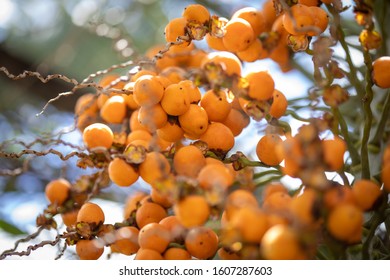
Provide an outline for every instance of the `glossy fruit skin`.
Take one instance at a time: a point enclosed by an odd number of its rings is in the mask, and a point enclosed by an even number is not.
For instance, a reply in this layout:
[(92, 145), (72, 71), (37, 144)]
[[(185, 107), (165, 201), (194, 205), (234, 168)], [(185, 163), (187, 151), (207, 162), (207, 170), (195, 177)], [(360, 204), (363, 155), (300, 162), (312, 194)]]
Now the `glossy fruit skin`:
[(189, 252), (187, 250), (180, 248), (171, 247), (164, 252), (163, 256), (165, 260), (191, 260), (191, 256)]
[(207, 227), (195, 227), (190, 230), (187, 235), (185, 239), (185, 245), (190, 254), (194, 257), (198, 259), (208, 259), (214, 256), (218, 249), (218, 237), (216, 233), (211, 229)]
[(114, 251), (128, 256), (136, 253), (140, 247), (138, 243), (139, 230), (135, 227), (131, 226), (127, 226), (125, 227), (119, 228), (115, 233), (115, 237), (116, 241), (111, 245), (111, 249)]
[(156, 223), (160, 222), (163, 218), (167, 217), (167, 213), (165, 209), (163, 207), (156, 203), (150, 202), (145, 202), (137, 209), (136, 214), (136, 221), (139, 228), (141, 229), (146, 225), (150, 223)]
[(177, 203), (175, 204), (174, 209), (175, 214), (180, 222), (186, 227), (189, 228), (197, 226), (201, 226), (206, 223), (210, 215), (210, 208), (204, 196), (198, 195), (188, 195)]
[(372, 74), (372, 78), (374, 82), (378, 87), (383, 88), (390, 88), (390, 74), (389, 70), (390, 66), (390, 56), (382, 56), (374, 61), (372, 65), (373, 69)]
[(306, 259), (305, 255), (300, 245), (297, 232), (296, 232), (289, 226), (280, 224), (272, 227), (264, 234), (261, 245), (260, 250), (264, 258), (270, 260), (283, 260)]
[(100, 258), (104, 251), (104, 247), (103, 246), (99, 246), (97, 241), (95, 240), (79, 240), (76, 244), (76, 252), (80, 259), (81, 260), (96, 260)]
[(164, 260), (163, 256), (157, 251), (155, 250), (144, 248), (140, 248), (137, 253), (134, 259), (135, 260)]
[(275, 166), (280, 164), (281, 160), (278, 156), (276, 152), (277, 148), (277, 146), (281, 144), (283, 141), (278, 135), (274, 134), (265, 134), (259, 141), (256, 147), (256, 153), (259, 159), (264, 163), (270, 166)]
[(372, 209), (372, 208), (381, 195), (381, 193), (380, 186), (374, 182), (370, 180), (362, 179), (355, 181), (352, 187), (352, 192), (354, 195), (356, 203), (363, 211), (366, 211)]
[(50, 203), (54, 203), (58, 205), (62, 205), (67, 199), (69, 195), (71, 187), (71, 185), (67, 180), (63, 178), (58, 178), (60, 179), (53, 180), (51, 181), (46, 185), (45, 192), (46, 197)]
[(173, 160), (173, 165), (175, 170), (177, 174), (187, 176), (192, 178), (196, 178), (201, 169), (206, 165), (206, 160), (201, 150), (195, 146), (189, 145), (190, 146), (185, 146), (179, 149), (175, 154)]
[(237, 52), (242, 51), (249, 47), (249, 46), (255, 39), (254, 31), (251, 25), (245, 19), (239, 18), (232, 18), (225, 27), (225, 33), (222, 39), (224, 45), (228, 51), (233, 52)]
[(154, 222), (146, 225), (140, 230), (138, 237), (138, 242), (141, 248), (146, 249), (151, 249), (156, 251), (160, 253), (164, 252), (169, 244), (171, 239), (170, 232), (166, 228), (159, 224)]
[(108, 171), (111, 181), (115, 183), (116, 185), (124, 187), (129, 186), (130, 186), (138, 180), (139, 176), (139, 175), (132, 166), (123, 159), (119, 158), (114, 158), (110, 163), (108, 167)]
[(330, 213), (328, 217), (326, 225), (328, 230), (332, 236), (339, 240), (347, 242), (355, 241), (355, 235), (361, 236), (362, 232), (363, 218), (363, 211), (356, 206), (352, 204), (341, 204), (343, 205), (336, 206)]
[(184, 18), (188, 21), (193, 21), (197, 23), (203, 24), (207, 23), (210, 19), (210, 14), (207, 8), (202, 5), (198, 4), (192, 4), (187, 6), (186, 7), (182, 14), (183, 18)]
[(100, 147), (106, 148), (110, 148), (113, 142), (114, 137), (111, 128), (106, 125), (102, 123), (95, 123), (86, 127), (83, 132), (83, 140), (85, 145), (90, 149)]
[(105, 220), (105, 216), (103, 211), (100, 206), (94, 203), (90, 202), (86, 202), (80, 209), (77, 216), (77, 222), (81, 222), (88, 223), (92, 224), (93, 223), (96, 225), (103, 224)]

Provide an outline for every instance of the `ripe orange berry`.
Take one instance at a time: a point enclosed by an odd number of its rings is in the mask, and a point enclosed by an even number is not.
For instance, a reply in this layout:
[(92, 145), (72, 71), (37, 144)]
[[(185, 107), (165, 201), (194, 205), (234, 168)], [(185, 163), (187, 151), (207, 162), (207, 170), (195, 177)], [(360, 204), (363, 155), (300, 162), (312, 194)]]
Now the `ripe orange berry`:
[(336, 171), (342, 169), (344, 165), (344, 154), (347, 150), (347, 146), (344, 140), (339, 137), (334, 137), (334, 139), (323, 140), (322, 143), (324, 158), (324, 160), (328, 167), (330, 171)]
[(273, 0), (266, 0), (261, 9), (261, 12), (264, 19), (265, 27), (267, 31), (271, 30), (271, 28), (273, 24), (277, 17), (275, 9)]
[(226, 152), (233, 148), (233, 147), (235, 143), (234, 135), (233, 134), (229, 128), (223, 124), (218, 122), (215, 122), (210, 124), (204, 134), (201, 135), (199, 139), (204, 142), (207, 143), (209, 149), (222, 151)]
[(80, 259), (81, 260), (96, 260), (100, 258), (104, 251), (104, 247), (99, 245), (97, 241), (93, 239), (94, 240), (85, 240), (83, 239), (76, 242), (76, 252)]
[(83, 204), (78, 213), (77, 218), (77, 223), (81, 222), (86, 223), (98, 225), (103, 224), (105, 220), (105, 216), (104, 213), (99, 205), (98, 205), (94, 203), (88, 202), (84, 204)]
[(77, 100), (74, 111), (76, 115), (77, 114), (94, 115), (98, 110), (96, 95), (92, 93), (88, 93), (79, 97)]
[(142, 192), (135, 192), (127, 198), (125, 204), (123, 214), (124, 219), (128, 219), (141, 204), (141, 202), (147, 195), (146, 193)]
[(261, 12), (255, 8), (251, 7), (246, 7), (238, 10), (232, 15), (232, 18), (241, 18), (247, 21), (251, 26), (254, 32), (254, 36), (258, 36), (265, 31), (265, 22), (263, 16)]
[(63, 204), (67, 199), (69, 195), (71, 184), (67, 180), (63, 178), (58, 178), (60, 179), (53, 180), (48, 183), (45, 188), (45, 193), (46, 197), (51, 204), (55, 204), (59, 206)]
[(164, 260), (164, 259), (160, 253), (154, 250), (150, 249), (146, 249), (140, 248), (137, 253), (134, 259), (137, 260)]
[(250, 121), (250, 117), (241, 110), (236, 109), (232, 108), (229, 113), (225, 120), (221, 123), (223, 124), (229, 128), (233, 134), (233, 136), (238, 136), (243, 130), (245, 128), (249, 125)]
[(151, 249), (156, 251), (160, 253), (163, 253), (169, 245), (171, 238), (169, 230), (157, 223), (153, 222), (146, 225), (140, 230), (138, 237), (138, 242), (141, 248), (146, 249)]
[(139, 109), (137, 109), (132, 112), (132, 113), (129, 120), (129, 125), (130, 131), (142, 130), (146, 131), (150, 133), (149, 129), (145, 126), (140, 123), (138, 119), (139, 111)]
[(344, 204), (356, 204), (355, 198), (351, 188), (350, 187), (342, 186), (336, 186), (329, 189), (325, 192), (323, 200), (325, 205), (328, 209), (332, 209), (339, 205)]
[(110, 148), (113, 142), (114, 137), (111, 128), (104, 124), (100, 123), (94, 123), (85, 128), (83, 132), (83, 140), (85, 145), (90, 149), (100, 147)]
[(267, 230), (263, 237), (260, 248), (261, 253), (264, 258), (270, 260), (297, 260), (306, 258), (305, 254), (300, 244), (299, 237), (298, 233), (294, 229), (287, 225), (280, 224), (274, 226)]
[(317, 36), (324, 32), (328, 26), (329, 20), (328, 13), (327, 15), (326, 11), (319, 7), (315, 6), (309, 6), (309, 10), (314, 20), (314, 26), (318, 28), (320, 30), (316, 31), (312, 31), (308, 33), (308, 35), (313, 36)]
[(275, 166), (280, 164), (281, 160), (276, 151), (278, 148), (276, 147), (280, 145), (284, 142), (283, 141), (277, 134), (265, 134), (259, 141), (256, 147), (256, 153), (260, 161), (270, 166)]
[(127, 105), (126, 105), (124, 97), (121, 95), (116, 95), (109, 98), (100, 109), (100, 115), (105, 122), (110, 123), (122, 123), (122, 122), (126, 115), (127, 111)]
[(370, 210), (374, 205), (381, 195), (381, 193), (380, 186), (373, 182), (374, 181), (364, 179), (360, 179), (355, 181), (352, 187), (352, 192), (355, 198), (355, 200), (358, 206), (364, 211)]
[(197, 23), (203, 24), (207, 23), (210, 19), (210, 14), (206, 7), (202, 5), (198, 4), (192, 4), (187, 6), (186, 6), (182, 14), (182, 15), (186, 20), (190, 22), (193, 21)]
[(162, 84), (153, 76), (149, 75), (143, 75), (135, 81), (133, 96), (134, 94), (134, 99), (138, 105), (143, 106), (151, 106), (156, 104), (160, 102), (163, 96), (164, 92), (164, 88)]
[(332, 235), (339, 240), (349, 242), (351, 238), (355, 239), (356, 232), (361, 236), (363, 221), (363, 214), (361, 209), (356, 206), (352, 204), (342, 204), (335, 207), (330, 213), (327, 219), (327, 228)]
[[(187, 29), (187, 21), (185, 18), (181, 17), (179, 18), (175, 18), (169, 21), (170, 22), (166, 25), (164, 33), (165, 33), (165, 38), (167, 42), (176, 42), (179, 37), (185, 36), (187, 32), (186, 27)], [(183, 47), (187, 45), (185, 42), (184, 44), (182, 44)]]
[(159, 103), (151, 106), (141, 106), (138, 113), (138, 120), (141, 125), (145, 127), (150, 131), (148, 132), (154, 132), (158, 129), (164, 127), (168, 120), (168, 118), (167, 114)]
[(157, 181), (161, 180), (168, 176), (170, 172), (170, 162), (166, 159), (164, 155), (158, 152), (149, 152), (146, 156), (145, 160), (139, 165), (139, 173), (143, 180), (149, 184), (153, 184)]
[(167, 212), (166, 211), (163, 207), (156, 203), (150, 202), (145, 202), (137, 209), (136, 214), (136, 221), (139, 228), (141, 229), (146, 225), (150, 223), (157, 223), (167, 216)]
[(244, 207), (236, 211), (230, 219), (229, 224), (233, 229), (239, 232), (244, 242), (249, 242), (260, 243), (261, 240), (264, 234), (269, 228), (267, 216), (263, 211), (258, 208), (248, 207)]
[(222, 192), (226, 191), (233, 183), (234, 179), (228, 168), (223, 165), (217, 164), (209, 164), (202, 168), (197, 177), (199, 184), (203, 189), (208, 190), (219, 190)]
[(270, 195), (277, 192), (281, 192), (287, 194), (288, 194), (288, 190), (282, 183), (278, 182), (272, 182), (274, 183), (270, 183), (265, 186), (262, 192), (262, 197), (263, 201), (267, 199)]
[(314, 19), (312, 14), (308, 6), (300, 4), (295, 4), (290, 9), (291, 15), (288, 13), (284, 13), (283, 18), (283, 23), (284, 27), (290, 34), (295, 35), (306, 35), (313, 30), (308, 30), (309, 27), (314, 26)]
[(247, 20), (240, 18), (233, 18), (228, 21), (225, 27), (225, 31), (224, 35), (222, 39), (224, 45), (228, 51), (233, 52), (237, 52), (242, 51), (249, 47), (250, 44), (255, 40), (255, 36), (254, 31), (252, 27)]
[(383, 56), (378, 58), (374, 61), (372, 65), (373, 69), (372, 74), (372, 78), (374, 82), (378, 87), (383, 88), (390, 88), (390, 74), (388, 70), (390, 67), (390, 56)]
[(128, 164), (124, 159), (118, 158), (114, 158), (110, 163), (108, 167), (108, 173), (110, 180), (114, 183), (119, 186), (129, 186), (136, 182), (138, 179), (139, 175), (132, 165)]
[(269, 110), (269, 114), (273, 117), (278, 119), (284, 115), (286, 111), (288, 104), (288, 102), (285, 95), (281, 92), (279, 90), (275, 89), (273, 93), (273, 100), (271, 106)]
[(166, 124), (162, 127), (156, 130), (156, 132), (159, 138), (166, 141), (171, 142), (177, 142), (181, 140), (184, 136), (184, 132), (182, 128), (179, 126), (178, 122), (172, 122), (168, 120)]
[(254, 194), (251, 192), (247, 190), (241, 189), (237, 189), (232, 192), (227, 196), (225, 206), (225, 215), (227, 220), (230, 220), (232, 216), (233, 217), (235, 212), (236, 212), (240, 209), (245, 207), (250, 208), (258, 208), (258, 202)]
[(176, 216), (172, 215), (174, 216), (168, 216), (162, 219), (159, 223), (160, 224), (164, 227), (169, 230), (171, 237), (171, 242), (182, 243), (188, 230), (179, 220)]
[(309, 188), (305, 188), (303, 192), (298, 195), (293, 197), (290, 206), (291, 212), (294, 218), (302, 225), (307, 226), (311, 226), (318, 220), (320, 216), (319, 207), (319, 198), (317, 194), (313, 189)]
[(205, 37), (207, 44), (210, 48), (219, 51), (227, 51), (227, 50), (224, 44), (223, 45), (223, 41), (222, 37), (211, 36), (209, 32)]
[(63, 223), (68, 227), (74, 226), (75, 225), (77, 221), (77, 217), (79, 209), (75, 209), (68, 212), (62, 213), (61, 216)]
[(244, 50), (239, 52), (237, 52), (237, 56), (243, 61), (248, 62), (254, 62), (254, 61), (266, 58), (268, 55), (267, 51), (264, 49), (260, 39), (259, 40), (258, 38), (253, 41), (251, 45), (247, 46), (249, 47)]
[(207, 55), (202, 61), (201, 64), (201, 68), (204, 68), (206, 64), (212, 63), (219, 64), (228, 76), (235, 75), (241, 76), (242, 66), (241, 62), (238, 57), (234, 54), (230, 52), (226, 51), (221, 51), (217, 52), (212, 52), (208, 54)]
[(165, 260), (191, 260), (191, 256), (189, 252), (186, 250), (185, 249), (172, 247), (172, 248), (167, 249), (164, 253), (163, 256)]
[(143, 140), (149, 143), (152, 139), (152, 136), (148, 131), (144, 130), (135, 130), (133, 131), (132, 131), (128, 134), (126, 142), (128, 144), (134, 141), (135, 140)]
[(173, 160), (173, 165), (175, 170), (177, 174), (187, 176), (192, 178), (196, 178), (200, 170), (206, 165), (206, 161), (204, 156), (201, 150), (195, 146), (191, 145), (185, 146), (180, 148), (175, 154)]
[(226, 91), (222, 90), (216, 91), (212, 90), (208, 90), (201, 98), (200, 105), (206, 110), (208, 117), (209, 121), (213, 121), (220, 122), (226, 119), (231, 109), (231, 104), (228, 99)]
[(245, 77), (247, 80), (249, 84), (248, 94), (251, 98), (262, 101), (265, 100), (269, 100), (273, 95), (275, 87), (275, 84), (273, 79), (270, 74), (266, 71), (261, 71), (259, 72), (252, 72), (246, 75)]
[(112, 251), (120, 253), (128, 256), (134, 254), (138, 251), (140, 247), (138, 243), (139, 230), (135, 227), (131, 226), (124, 226), (126, 227), (122, 227), (115, 231), (115, 242), (110, 246), (112, 250)]
[(384, 164), (381, 173), (381, 178), (382, 182), (384, 185), (384, 190), (389, 193), (390, 191), (390, 164), (388, 163), (386, 164)]
[(275, 192), (266, 197), (263, 202), (262, 208), (267, 211), (270, 212), (285, 214), (285, 213), (290, 211), (290, 204), (292, 200), (291, 195), (290, 197), (288, 193), (280, 192)]
[(210, 213), (210, 208), (205, 197), (200, 195), (189, 195), (178, 201), (174, 206), (174, 212), (181, 224), (188, 228), (202, 225), (208, 220)]
[[(184, 80), (179, 82), (180, 85), (185, 87), (188, 93), (191, 105), (192, 104), (196, 104), (200, 101), (201, 97), (201, 93), (198, 87), (190, 80)], [(200, 68), (200, 67), (201, 66), (197, 67)]]
[(216, 233), (211, 229), (203, 226), (201, 227), (195, 227), (190, 230), (187, 235), (185, 239), (185, 245), (189, 253), (194, 257), (198, 259), (208, 259), (214, 256), (218, 249), (218, 237)]
[(191, 104), (188, 110), (184, 114), (179, 116), (179, 122), (181, 126), (185, 133), (190, 135), (196, 138), (200, 136), (207, 130), (208, 124), (208, 117), (207, 113), (204, 108), (194, 104)]
[(173, 200), (171, 196), (168, 192), (163, 189), (160, 192), (160, 190), (153, 187), (151, 188), (150, 196), (152, 201), (164, 207), (165, 208), (170, 208), (173, 204)]
[(189, 108), (190, 104), (190, 96), (187, 87), (180, 84), (173, 84), (169, 86), (165, 89), (164, 95), (161, 101), (161, 105), (162, 107), (168, 115), (177, 116), (184, 114)]

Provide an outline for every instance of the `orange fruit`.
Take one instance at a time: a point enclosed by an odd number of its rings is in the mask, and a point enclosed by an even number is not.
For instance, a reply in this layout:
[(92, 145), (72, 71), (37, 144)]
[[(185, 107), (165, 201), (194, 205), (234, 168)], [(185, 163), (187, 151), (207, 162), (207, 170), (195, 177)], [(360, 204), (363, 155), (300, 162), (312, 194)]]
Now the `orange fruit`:
[(331, 234), (333, 236), (337, 239), (348, 242), (352, 239), (356, 239), (355, 238), (356, 233), (361, 236), (363, 223), (363, 214), (361, 209), (356, 206), (352, 204), (342, 204), (335, 207), (330, 213), (327, 219), (327, 228)]
[(241, 76), (242, 66), (241, 62), (238, 57), (234, 54), (230, 52), (226, 51), (220, 51), (216, 52), (212, 52), (208, 54), (207, 55), (202, 61), (201, 64), (201, 68), (204, 68), (207, 64), (212, 63), (219, 64), (228, 76), (235, 75)]
[(145, 159), (139, 166), (139, 173), (142, 179), (149, 184), (153, 184), (160, 180), (161, 180), (168, 176), (171, 170), (169, 162), (164, 155), (158, 152), (148, 152)]
[(156, 203), (152, 202), (145, 202), (137, 209), (136, 214), (136, 221), (139, 228), (141, 229), (146, 225), (150, 223), (157, 223), (167, 216), (167, 212), (166, 211), (163, 207)]
[(277, 147), (283, 143), (283, 140), (276, 134), (265, 134), (259, 141), (256, 147), (256, 153), (260, 161), (270, 166), (276, 166), (280, 164), (282, 160), (281, 159), (278, 155), (277, 152)]
[(190, 146), (185, 146), (180, 148), (174, 155), (173, 160), (173, 166), (177, 174), (187, 176), (192, 178), (196, 178), (200, 170), (206, 165), (206, 161), (204, 155), (200, 149), (193, 145), (188, 145)]
[(100, 111), (100, 115), (105, 122), (110, 123), (122, 123), (122, 122), (126, 115), (127, 111), (127, 105), (123, 96), (121, 95), (114, 95), (107, 100), (101, 108)]
[(168, 118), (167, 114), (162, 107), (160, 103), (150, 106), (141, 106), (138, 112), (138, 120), (141, 125), (147, 128), (149, 132), (154, 132), (158, 129), (164, 127), (168, 120)]
[(261, 253), (264, 258), (270, 260), (285, 260), (306, 259), (305, 254), (300, 244), (299, 237), (298, 233), (294, 229), (287, 225), (280, 224), (274, 226), (267, 230), (263, 237), (260, 248)]
[(213, 257), (216, 253), (218, 249), (218, 237), (216, 233), (211, 229), (207, 227), (202, 226), (200, 227), (195, 227), (189, 230), (188, 234), (186, 236), (185, 240), (185, 244), (186, 248), (190, 254), (194, 257), (198, 259), (208, 259)]
[(311, 12), (308, 6), (300, 4), (295, 4), (290, 9), (291, 13), (284, 13), (283, 18), (283, 23), (284, 27), (290, 34), (295, 35), (308, 35), (313, 30), (308, 30), (309, 27), (314, 26), (315, 21)]
[(223, 124), (218, 122), (215, 122), (208, 125), (207, 130), (201, 135), (199, 139), (207, 144), (209, 149), (214, 150), (218, 150), (226, 152), (233, 148), (235, 143), (235, 139), (233, 134), (229, 128)]
[(120, 228), (116, 230), (114, 235), (115, 239), (114, 243), (110, 246), (112, 250), (112, 251), (120, 253), (126, 255), (131, 255), (136, 253), (140, 247), (138, 243), (139, 230), (136, 227), (132, 226), (126, 226)]
[(221, 121), (225, 120), (229, 113), (231, 109), (231, 104), (228, 99), (226, 91), (222, 90), (216, 91), (212, 90), (208, 90), (201, 98), (200, 105), (206, 110), (208, 117), (209, 121), (221, 122)]
[(103, 224), (105, 220), (105, 216), (103, 211), (100, 206), (94, 203), (90, 202), (85, 202), (87, 203), (83, 204), (78, 213), (77, 218), (77, 223), (81, 222), (86, 223), (88, 223), (98, 225)]
[(123, 159), (119, 158), (114, 158), (110, 163), (108, 167), (108, 173), (110, 180), (114, 183), (119, 186), (129, 186), (136, 182), (138, 179), (139, 175), (137, 171), (135, 170), (133, 166), (128, 163)]
[(354, 182), (352, 188), (352, 192), (355, 198), (355, 200), (358, 206), (364, 211), (370, 210), (374, 205), (377, 200), (378, 200), (382, 193), (379, 185), (370, 180), (363, 179), (359, 179)]
[(114, 138), (111, 128), (104, 124), (100, 123), (95, 123), (88, 126), (84, 129), (82, 137), (83, 137), (84, 144), (90, 149), (96, 148), (99, 147), (110, 148), (113, 142)]
[(181, 140), (184, 136), (184, 132), (183, 130), (178, 123), (178, 121), (171, 122), (169, 119), (166, 124), (162, 127), (156, 130), (156, 132), (159, 138), (168, 142), (177, 142)]
[(248, 96), (259, 101), (268, 100), (273, 97), (274, 90), (275, 88), (275, 84), (273, 79), (270, 74), (266, 71), (262, 71), (258, 72), (252, 72), (248, 73), (245, 77), (249, 83)]
[(135, 210), (140, 206), (142, 199), (143, 199), (148, 196), (147, 195), (147, 194), (143, 192), (136, 192), (134, 193), (133, 193), (126, 199), (124, 208), (123, 215), (124, 219), (128, 219)]
[(203, 225), (208, 219), (210, 215), (210, 207), (207, 201), (204, 196), (198, 195), (188, 195), (182, 199), (177, 202), (174, 206), (174, 212), (181, 224), (188, 228)]
[(240, 135), (244, 128), (245, 128), (249, 125), (250, 121), (250, 117), (241, 110), (238, 110), (234, 108), (232, 108), (229, 113), (227, 117), (221, 122), (230, 129), (234, 137)]
[(344, 154), (347, 150), (347, 146), (344, 140), (339, 137), (334, 137), (334, 139), (330, 139), (324, 140), (322, 142), (322, 146), (323, 150), (324, 160), (328, 167), (330, 171), (335, 171), (340, 170), (343, 168), (344, 164)]
[(140, 247), (144, 249), (151, 249), (161, 253), (165, 251), (169, 244), (171, 239), (170, 232), (164, 227), (158, 223), (153, 222), (143, 226), (139, 233), (138, 238), (138, 242)]
[(201, 169), (197, 177), (200, 187), (206, 190), (218, 190), (222, 192), (226, 191), (233, 183), (234, 179), (230, 172), (228, 168), (223, 165), (217, 164), (211, 164), (207, 165)]
[(163, 256), (165, 260), (191, 260), (191, 256), (189, 252), (187, 250), (180, 248), (171, 247), (164, 252)]
[(48, 183), (45, 188), (45, 193), (46, 197), (51, 204), (55, 204), (59, 206), (63, 204), (67, 199), (69, 195), (71, 187), (71, 184), (67, 180), (63, 178), (58, 178), (60, 179), (53, 180)]
[(273, 117), (278, 119), (282, 117), (285, 113), (288, 105), (288, 102), (285, 95), (281, 92), (279, 90), (275, 89), (273, 93), (273, 96), (272, 103), (269, 110), (269, 114)]
[(91, 240), (87, 240), (83, 239), (76, 242), (76, 252), (80, 259), (81, 260), (96, 260), (100, 258), (104, 251), (104, 247), (99, 245), (97, 241), (93, 239)]
[(179, 116), (179, 122), (181, 126), (185, 133), (190, 135), (196, 138), (197, 137), (201, 136), (207, 129), (208, 125), (208, 117), (207, 113), (204, 108), (194, 104), (191, 104), (188, 110), (183, 114)]
[(183, 18), (190, 22), (193, 21), (200, 24), (204, 24), (208, 22), (210, 19), (210, 14), (206, 7), (202, 5), (198, 4), (191, 4), (187, 6), (186, 6), (182, 14)]
[(227, 50), (231, 52), (237, 52), (242, 51), (249, 47), (255, 39), (255, 36), (253, 28), (247, 20), (238, 17), (236, 18), (231, 18), (228, 22), (224, 28), (225, 30), (224, 36), (222, 37), (223, 43)]
[(133, 93), (135, 102), (140, 106), (151, 106), (156, 104), (160, 102), (163, 96), (164, 92), (164, 87), (154, 76), (150, 75), (143, 75), (136, 80), (134, 86), (134, 91)]
[(180, 84), (173, 84), (169, 86), (165, 89), (164, 95), (161, 101), (161, 105), (164, 110), (168, 115), (177, 116), (184, 114), (189, 108), (190, 104), (190, 97), (186, 87)]
[(265, 31), (265, 22), (262, 14), (261, 11), (253, 7), (247, 7), (237, 10), (232, 16), (232, 18), (241, 18), (247, 21), (251, 26), (254, 32), (254, 36), (258, 36)]
[(375, 60), (374, 61), (372, 65), (373, 69), (372, 74), (372, 78), (374, 82), (378, 87), (383, 88), (390, 88), (390, 74), (388, 70), (390, 66), (390, 56), (384, 56), (380, 57)]
[(134, 259), (135, 260), (162, 260), (164, 259), (160, 253), (155, 250), (149, 249), (140, 248), (137, 253)]

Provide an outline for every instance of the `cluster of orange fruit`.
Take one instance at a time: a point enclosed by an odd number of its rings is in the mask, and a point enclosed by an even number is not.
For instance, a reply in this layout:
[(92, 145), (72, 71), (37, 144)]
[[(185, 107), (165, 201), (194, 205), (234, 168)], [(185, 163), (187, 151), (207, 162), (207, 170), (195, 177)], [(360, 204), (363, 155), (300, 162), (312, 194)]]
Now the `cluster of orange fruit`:
[[(115, 225), (104, 224), (104, 213), (98, 205), (88, 202), (85, 196), (62, 214), (64, 224), (78, 233), (68, 242), (75, 245), (80, 259), (97, 259), (102, 255), (105, 247), (110, 247), (112, 253), (135, 255), (135, 259), (209, 259), (217, 256), (222, 259), (314, 259), (318, 248), (327, 241), (348, 246), (362, 241), (363, 213), (379, 207), (390, 187), (388, 173), (383, 172), (384, 190), (376, 182), (363, 179), (354, 181), (353, 186), (341, 185), (326, 178), (325, 172), (343, 170), (346, 142), (336, 135), (330, 140), (320, 139), (318, 135), (327, 128), (325, 122), (320, 120), (301, 127), (297, 135), (293, 136), (273, 126), (270, 120), (276, 121), (284, 115), (288, 106), (286, 96), (276, 88), (273, 79), (267, 71), (252, 72), (242, 77), (242, 61), (250, 62), (267, 57), (274, 59), (283, 68), (288, 67), (289, 46), (294, 42), (321, 34), (328, 27), (328, 15), (317, 0), (299, 0), (290, 9), (277, 16), (271, 1), (267, 1), (262, 10), (247, 8), (237, 11), (230, 20), (211, 15), (202, 5), (189, 5), (184, 11), (182, 17), (171, 20), (165, 28), (165, 37), (170, 46), (163, 51), (161, 46), (149, 50), (146, 56), (155, 61), (154, 69), (137, 68), (124, 79), (113, 74), (105, 76), (98, 84), (105, 94), (85, 94), (79, 98), (75, 110), (84, 144), (92, 155), (104, 154), (97, 167), (106, 170), (111, 181), (121, 187), (131, 186), (141, 178), (152, 187), (150, 193), (134, 193), (126, 202), (123, 222)], [(292, 194), (281, 182), (273, 182), (265, 186), (259, 198), (255, 193), (253, 169), (247, 168), (241, 169), (223, 161), (235, 144), (235, 138), (250, 124), (250, 118), (269, 121), (269, 130), (258, 142), (256, 151), (260, 164), (280, 170), (281, 174), (302, 179), (303, 187)], [(65, 178), (49, 182), (45, 194), (52, 205), (61, 206), (70, 201), (75, 201), (73, 187)], [(209, 53), (197, 49), (192, 41), (204, 39), (214, 51)], [(388, 152), (384, 158), (384, 169), (389, 170)], [(383, 80), (380, 71), (375, 83)]]

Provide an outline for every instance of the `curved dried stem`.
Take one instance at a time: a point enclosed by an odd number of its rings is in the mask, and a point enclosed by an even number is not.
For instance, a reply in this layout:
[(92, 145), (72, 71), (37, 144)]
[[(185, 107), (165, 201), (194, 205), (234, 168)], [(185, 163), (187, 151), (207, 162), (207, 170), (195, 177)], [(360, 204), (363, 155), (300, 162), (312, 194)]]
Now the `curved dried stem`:
[(1, 151), (0, 152), (0, 157), (18, 159), (16, 158), (20, 158), (25, 155), (45, 156), (49, 154), (53, 154), (58, 156), (61, 160), (65, 161), (75, 156), (82, 158), (88, 157), (87, 153), (79, 152), (75, 151), (65, 155), (58, 151), (54, 149), (50, 149), (45, 151), (37, 151), (30, 149), (25, 149), (18, 153), (16, 153), (10, 152), (12, 153), (8, 153)]
[(6, 74), (10, 79), (17, 80), (23, 79), (29, 77), (35, 77), (41, 81), (42, 83), (46, 83), (54, 79), (59, 79), (72, 84), (77, 85), (79, 84), (77, 80), (75, 79), (69, 78), (64, 75), (60, 74), (52, 74), (45, 77), (43, 77), (40, 73), (26, 70), (22, 73), (18, 75), (11, 74), (8, 70), (8, 69), (4, 67), (0, 67), (0, 72), (2, 72)]

